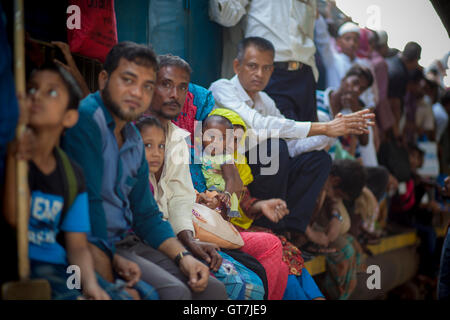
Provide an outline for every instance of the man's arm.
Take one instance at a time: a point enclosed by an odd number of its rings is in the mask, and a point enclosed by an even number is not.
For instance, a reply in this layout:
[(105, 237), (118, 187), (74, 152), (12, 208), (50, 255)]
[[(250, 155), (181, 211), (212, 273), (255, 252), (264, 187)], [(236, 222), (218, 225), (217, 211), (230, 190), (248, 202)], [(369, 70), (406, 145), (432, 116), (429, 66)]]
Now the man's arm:
[(211, 20), (225, 27), (231, 27), (236, 25), (246, 13), (246, 7), (249, 1), (247, 0), (209, 0), (209, 15)]
[(192, 221), (192, 211), (196, 196), (191, 177), (189, 167), (189, 149), (185, 140), (181, 140), (172, 150), (168, 150), (167, 163), (169, 168), (166, 173), (167, 184), (172, 191), (170, 199), (167, 199), (167, 206), (169, 221), (175, 233), (183, 245), (198, 258), (204, 260), (210, 264), (212, 270), (217, 271), (221, 264), (222, 260), (221, 256), (217, 253), (213, 245), (199, 242), (194, 239), (194, 229)]
[[(226, 108), (233, 110), (238, 113), (250, 128), (255, 130), (254, 133), (258, 135), (258, 129), (264, 129), (267, 134), (266, 138), (276, 135), (277, 138), (286, 139), (302, 139), (308, 136), (325, 135), (329, 137), (336, 137), (348, 134), (361, 134), (368, 133), (367, 127), (369, 124), (368, 120), (374, 119), (375, 115), (370, 113), (370, 110), (364, 110), (343, 116), (338, 114), (335, 119), (329, 122), (322, 123), (316, 122), (302, 122), (284, 118), (275, 105), (274, 100), (265, 99), (265, 106), (267, 115), (264, 115), (254, 109), (250, 108), (245, 102), (239, 99), (237, 91), (232, 82), (226, 79), (222, 79), (213, 83), (210, 88), (212, 92), (217, 105)], [(271, 130), (275, 130), (272, 135)]]
[(177, 234), (183, 230), (189, 230), (193, 232), (194, 230), (192, 222), (192, 209), (195, 202), (196, 196), (191, 177), (189, 166), (189, 148), (185, 140), (180, 140), (170, 151), (168, 148), (166, 158), (167, 164), (167, 170), (165, 179), (171, 191), (171, 196), (167, 203), (168, 213), (168, 219), (172, 227), (175, 234)]
[(321, 58), (326, 68), (334, 68), (335, 61), (333, 47), (332, 49), (332, 44), (331, 37), (328, 31), (328, 26), (324, 18), (320, 14), (315, 23), (315, 36), (314, 38), (316, 47)]
[(307, 152), (323, 150), (330, 147), (334, 144), (335, 138), (331, 138), (323, 135), (318, 136), (308, 137), (304, 139), (298, 139), (288, 140), (287, 143), (290, 156), (293, 157)]
[(268, 115), (264, 115), (249, 106), (239, 98), (237, 90), (231, 81), (222, 78), (221, 80), (214, 82), (209, 89), (213, 94), (217, 106), (233, 110), (240, 115), (240, 116), (250, 128), (255, 130), (254, 133), (258, 134), (258, 130), (261, 129), (268, 130), (268, 135), (271, 134), (270, 130), (276, 130), (279, 134), (279, 138), (286, 139), (294, 139), (305, 138), (308, 134), (311, 124), (310, 122), (299, 122), (289, 119), (284, 118), (276, 107), (274, 102), (272, 101), (266, 107), (270, 114)]
[[(336, 138), (331, 138), (323, 135), (319, 135), (321, 136), (308, 137), (304, 139), (299, 139), (291, 140), (287, 140), (288, 150), (291, 157), (304, 153), (317, 150), (326, 150), (330, 147), (335, 143)], [(328, 122), (332, 119), (330, 113), (323, 110), (318, 109), (317, 114), (319, 122)], [(322, 97), (319, 99), (323, 99)]]
[(323, 123), (317, 122), (311, 123), (311, 128), (307, 136), (325, 135), (329, 137), (337, 137), (342, 136), (348, 134), (353, 134), (357, 135), (364, 134), (368, 134), (367, 126), (375, 124), (369, 120), (374, 120), (375, 115), (368, 109), (363, 110), (346, 115), (338, 114), (332, 121)]
[(80, 110), (80, 117), (76, 126), (67, 131), (62, 141), (63, 150), (82, 167), (86, 183), (89, 200), (89, 208), (91, 232), (88, 236), (89, 241), (104, 251), (111, 257), (114, 253), (115, 249), (107, 245), (108, 240), (106, 218), (102, 203), (103, 200), (101, 194), (102, 185), (103, 167), (102, 140), (100, 130), (95, 122), (87, 113)]
[[(209, 275), (209, 271), (207, 267), (202, 263), (193, 257), (188, 255), (184, 257), (180, 260), (180, 269), (189, 279), (188, 283), (191, 288), (194, 292), (199, 292), (203, 291), (206, 287), (208, 283)], [(177, 255), (182, 252), (186, 251), (183, 245), (175, 238), (169, 238), (160, 244), (162, 245), (157, 248), (171, 259), (174, 260)]]

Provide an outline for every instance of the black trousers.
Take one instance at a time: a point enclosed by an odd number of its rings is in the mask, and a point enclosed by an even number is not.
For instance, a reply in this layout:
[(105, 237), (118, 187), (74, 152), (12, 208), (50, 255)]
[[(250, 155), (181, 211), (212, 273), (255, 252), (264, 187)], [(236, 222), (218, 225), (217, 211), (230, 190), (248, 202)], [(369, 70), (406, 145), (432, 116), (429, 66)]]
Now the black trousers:
[[(253, 224), (269, 228), (276, 232), (291, 231), (304, 233), (307, 227), (316, 204), (316, 200), (329, 174), (331, 167), (331, 157), (324, 151), (315, 151), (299, 155), (293, 158), (289, 156), (287, 144), (284, 140), (269, 139), (268, 142), (267, 154), (271, 162), (265, 165), (261, 164), (259, 150), (262, 146), (259, 145), (255, 147), (258, 152), (257, 163), (250, 165), (254, 180), (248, 187), (252, 196), (261, 199), (280, 198), (286, 201), (289, 209), (290, 213), (277, 223), (274, 223), (263, 216), (256, 220)], [(279, 157), (279, 167), (276, 174), (270, 175), (261, 174), (261, 168), (270, 166), (273, 161), (275, 156)], [(279, 142), (279, 150), (278, 154), (271, 154), (271, 144)], [(246, 157), (250, 160), (249, 152)], [(255, 152), (250, 149), (250, 153)]]
[(287, 118), (299, 121), (317, 121), (316, 90), (316, 82), (311, 67), (307, 65), (303, 65), (300, 69), (295, 71), (291, 71), (275, 68), (270, 80), (264, 91), (275, 101), (277, 107), (283, 115)]

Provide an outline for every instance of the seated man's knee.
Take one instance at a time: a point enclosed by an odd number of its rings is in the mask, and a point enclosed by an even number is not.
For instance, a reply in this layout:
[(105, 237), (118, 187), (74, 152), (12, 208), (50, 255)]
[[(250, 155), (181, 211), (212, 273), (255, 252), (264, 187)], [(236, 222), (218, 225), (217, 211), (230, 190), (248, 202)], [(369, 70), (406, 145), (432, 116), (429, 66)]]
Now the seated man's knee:
[(305, 167), (311, 172), (315, 172), (321, 175), (328, 175), (331, 170), (332, 162), (331, 156), (326, 151), (323, 150), (319, 151), (314, 151), (301, 154), (296, 157), (301, 157), (303, 163)]
[(330, 170), (331, 168), (332, 163), (332, 159), (328, 152), (322, 150), (317, 152), (317, 160), (323, 168), (327, 168), (327, 170)]
[(268, 157), (279, 156), (284, 156), (289, 157), (288, 148), (286, 141), (282, 139), (274, 138), (269, 138), (269, 139), (262, 141), (258, 144), (257, 148), (252, 148), (249, 153), (257, 151), (258, 152), (257, 157), (259, 159), (264, 156)]
[(192, 300), (192, 294), (190, 289), (187, 285), (180, 281), (175, 281), (177, 282), (173, 282), (168, 285), (161, 288), (158, 288), (158, 294), (161, 300)]
[(215, 278), (211, 276), (210, 276), (208, 280), (208, 284), (204, 291), (199, 293), (194, 293), (193, 295), (200, 299), (205, 300), (226, 300), (229, 298), (228, 297), (225, 286), (222, 282)]

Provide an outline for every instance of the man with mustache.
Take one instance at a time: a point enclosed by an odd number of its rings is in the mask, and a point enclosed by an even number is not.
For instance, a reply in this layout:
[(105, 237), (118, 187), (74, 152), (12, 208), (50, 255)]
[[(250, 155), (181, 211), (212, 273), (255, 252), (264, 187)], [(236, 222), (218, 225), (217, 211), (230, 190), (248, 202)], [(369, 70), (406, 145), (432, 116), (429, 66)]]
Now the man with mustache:
[(205, 265), (193, 257), (177, 239), (169, 222), (163, 220), (162, 215), (150, 191), (147, 163), (142, 138), (132, 122), (145, 112), (152, 101), (158, 67), (155, 53), (148, 47), (130, 42), (123, 42), (113, 46), (106, 59), (103, 69), (99, 75), (99, 91), (88, 96), (82, 101), (79, 109), (80, 119), (77, 125), (66, 133), (63, 144), (64, 148), (83, 168), (87, 184), (92, 234), (89, 238), (97, 272), (109, 281), (113, 281), (113, 270), (127, 280), (129, 286), (140, 278), (155, 287), (161, 299), (227, 299), (225, 288), (219, 281), (209, 281), (209, 270)]
[[(213, 271), (217, 271), (222, 263), (222, 259), (212, 244), (195, 241), (191, 214), (195, 198), (195, 192), (189, 169), (190, 156), (186, 141), (190, 145), (189, 132), (176, 126), (172, 121), (176, 119), (181, 111), (187, 95), (190, 79), (191, 69), (188, 63), (176, 56), (168, 54), (159, 56), (159, 68), (156, 85), (155, 94), (148, 112), (159, 119), (166, 131), (165, 163), (157, 174), (161, 188), (161, 195), (160, 206), (163, 213), (172, 225), (175, 233), (183, 244), (196, 256), (207, 262)], [(158, 188), (158, 183), (152, 181), (153, 187)]]
[[(281, 198), (287, 202), (290, 213), (276, 224), (263, 217), (254, 222), (277, 232), (291, 232), (295, 235), (304, 234), (312, 241), (327, 246), (326, 237), (323, 233), (314, 232), (308, 225), (318, 195), (328, 175), (331, 165), (330, 157), (323, 149), (328, 146), (331, 138), (347, 134), (360, 134), (367, 133), (367, 120), (375, 117), (366, 110), (344, 116), (339, 114), (329, 122), (303, 122), (286, 119), (277, 108), (275, 101), (262, 91), (269, 81), (274, 67), (275, 49), (270, 41), (259, 37), (249, 37), (241, 41), (234, 64), (235, 77), (231, 79), (221, 79), (213, 83), (210, 87), (217, 105), (221, 107), (231, 109), (238, 113), (252, 131), (259, 139), (259, 145), (251, 150), (248, 157), (254, 180), (249, 186), (250, 194), (260, 199)], [(278, 162), (278, 170), (271, 174), (265, 174), (263, 170)], [(277, 130), (278, 136), (270, 136), (266, 144), (261, 140), (267, 138), (261, 130), (265, 130), (265, 134)], [(279, 145), (279, 152), (271, 150), (273, 145)], [(252, 154), (257, 156), (256, 162), (252, 160)]]

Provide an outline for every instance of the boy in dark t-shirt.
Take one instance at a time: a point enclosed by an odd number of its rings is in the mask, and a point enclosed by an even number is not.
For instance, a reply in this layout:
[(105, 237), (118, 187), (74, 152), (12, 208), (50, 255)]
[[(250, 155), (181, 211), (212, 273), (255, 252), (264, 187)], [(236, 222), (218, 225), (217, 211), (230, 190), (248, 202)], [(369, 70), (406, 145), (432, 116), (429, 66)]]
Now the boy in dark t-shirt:
[[(27, 98), (19, 98), (29, 114), (28, 124), (29, 129), (22, 137), (10, 145), (8, 149), (5, 195), (5, 218), (12, 226), (16, 226), (16, 204), (14, 200), (16, 196), (16, 179), (15, 156), (29, 161), (29, 169), (28, 176), (30, 197), (29, 238), (29, 251), (31, 278), (46, 278), (50, 284), (53, 299), (76, 299), (82, 297), (92, 299), (110, 299), (109, 295), (100, 287), (94, 270), (92, 258), (88, 248), (86, 233), (90, 231), (87, 193), (81, 169), (58, 148), (59, 138), (64, 129), (74, 126), (78, 120), (78, 113), (77, 109), (80, 97), (76, 83), (68, 73), (61, 68), (52, 66), (36, 71), (31, 75), (27, 90)], [(68, 264), (79, 266), (82, 291), (78, 290), (75, 280), (75, 289), (69, 288), (67, 278), (72, 272), (66, 273)], [(58, 238), (58, 234), (62, 235), (63, 239)]]

